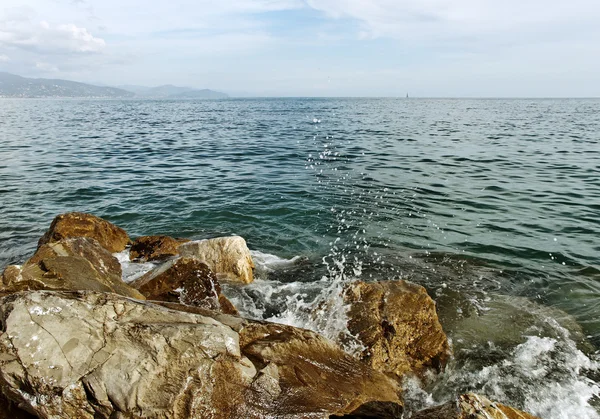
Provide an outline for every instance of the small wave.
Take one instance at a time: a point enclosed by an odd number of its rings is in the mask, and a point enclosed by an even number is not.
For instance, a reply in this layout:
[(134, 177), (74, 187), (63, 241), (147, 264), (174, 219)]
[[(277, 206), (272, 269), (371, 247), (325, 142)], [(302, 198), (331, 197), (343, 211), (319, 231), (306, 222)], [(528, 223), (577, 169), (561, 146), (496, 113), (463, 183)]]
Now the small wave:
[(292, 266), (299, 261), (302, 260), (302, 256), (294, 256), (293, 258), (289, 259), (282, 258), (272, 254), (266, 253), (256, 250), (252, 250), (250, 252), (258, 274), (262, 272), (270, 272), (274, 271), (278, 269), (285, 268)]
[(468, 314), (461, 311), (466, 317), (458, 325), (446, 327), (446, 331), (453, 341), (454, 357), (448, 365), (446, 371), (438, 376), (430, 387), (421, 388), (418, 383), (408, 383), (407, 404), (418, 408), (448, 401), (465, 392), (476, 392), (503, 403), (517, 407), (545, 419), (565, 419), (569, 418), (596, 419), (600, 417), (594, 406), (600, 396), (600, 387), (596, 378), (600, 370), (598, 355), (584, 338), (581, 329), (570, 316), (555, 309), (537, 305), (523, 298), (496, 296), (486, 303), (487, 307), (483, 312)]
[[(226, 283), (222, 284), (223, 291), (237, 308), (242, 316), (294, 326), (315, 331), (338, 343), (349, 353), (356, 353), (363, 349), (354, 336), (350, 335), (347, 328), (347, 306), (343, 299), (343, 292), (347, 283), (357, 279), (357, 276), (345, 276), (346, 263), (344, 256), (329, 262), (322, 261), (327, 266), (326, 273), (320, 280), (302, 281), (301, 275), (294, 280), (283, 281), (275, 278), (280, 276), (289, 280), (289, 271), (294, 269), (305, 258), (298, 256), (288, 259), (255, 250), (251, 251), (256, 267), (255, 281), (242, 287)], [(353, 269), (354, 273), (360, 272)]]

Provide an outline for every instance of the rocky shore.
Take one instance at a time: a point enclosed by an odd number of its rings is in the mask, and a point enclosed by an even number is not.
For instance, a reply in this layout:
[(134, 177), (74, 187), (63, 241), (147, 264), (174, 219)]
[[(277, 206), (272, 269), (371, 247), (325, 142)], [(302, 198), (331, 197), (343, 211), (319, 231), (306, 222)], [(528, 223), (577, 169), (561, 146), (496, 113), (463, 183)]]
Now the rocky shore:
[[(236, 236), (197, 241), (161, 236), (144, 236), (132, 241), (123, 229), (91, 214), (70, 213), (57, 216), (40, 240), (35, 254), (20, 266), (6, 266), (0, 278), (0, 418), (330, 418), (403, 418), (402, 381), (410, 374), (428, 381), (444, 368), (452, 349), (439, 321), (436, 306), (423, 287), (404, 281), (358, 282), (348, 285), (343, 296), (348, 308), (348, 329), (363, 347), (358, 357), (347, 353), (335, 343), (314, 332), (290, 326), (243, 318), (221, 290), (221, 281), (241, 287), (253, 282), (254, 262), (243, 238)], [(435, 406), (412, 415), (416, 419), (447, 418), (531, 418), (535, 417), (475, 394), (464, 394), (441, 406)], [(122, 266), (113, 254), (128, 248), (132, 262), (156, 261), (158, 266), (128, 284), (122, 280)]]

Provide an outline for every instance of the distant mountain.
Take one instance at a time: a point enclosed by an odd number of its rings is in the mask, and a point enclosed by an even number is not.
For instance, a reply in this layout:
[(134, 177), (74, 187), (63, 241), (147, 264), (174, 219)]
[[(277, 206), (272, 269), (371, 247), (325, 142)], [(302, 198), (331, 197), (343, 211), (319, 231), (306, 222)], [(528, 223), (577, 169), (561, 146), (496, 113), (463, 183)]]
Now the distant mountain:
[(171, 85), (164, 85), (156, 87), (149, 87), (130, 85), (120, 87), (136, 94), (136, 96), (147, 98), (161, 99), (165, 99), (169, 98), (173, 99), (177, 98), (181, 99), (185, 98), (208, 99), (221, 99), (230, 97), (227, 94), (207, 89), (196, 89), (188, 87), (182, 87)]
[(229, 97), (227, 94), (220, 92), (207, 89), (203, 89), (199, 90), (193, 90), (180, 93), (169, 96), (172, 98), (183, 98), (181, 99), (190, 98), (213, 99), (224, 99)]
[(142, 95), (146, 92), (151, 89), (150, 87), (135, 85), (118, 85), (120, 86), (116, 86), (116, 87), (133, 93), (137, 95)]
[(48, 97), (83, 97), (106, 98), (123, 98), (135, 96), (131, 92), (121, 89), (110, 87), (103, 87), (82, 83), (58, 79), (41, 79), (27, 78), (4, 72), (0, 72), (0, 97), (18, 97), (25, 98)]

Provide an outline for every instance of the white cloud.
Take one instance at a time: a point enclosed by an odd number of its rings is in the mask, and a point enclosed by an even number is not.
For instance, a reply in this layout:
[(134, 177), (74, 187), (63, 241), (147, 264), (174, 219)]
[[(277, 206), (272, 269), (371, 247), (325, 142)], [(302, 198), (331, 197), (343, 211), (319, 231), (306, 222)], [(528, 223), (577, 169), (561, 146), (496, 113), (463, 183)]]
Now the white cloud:
[(5, 63), (10, 61), (10, 58), (8, 56), (4, 55), (0, 55), (0, 63)]
[(33, 50), (46, 54), (63, 53), (81, 53), (100, 52), (105, 48), (106, 44), (102, 38), (95, 37), (85, 28), (76, 26), (74, 23), (53, 25), (45, 21), (34, 23), (30, 21), (6, 21), (6, 19), (0, 27), (0, 46)]
[(358, 21), (362, 26), (362, 37), (390, 37), (400, 39), (436, 39), (449, 37), (484, 36), (492, 34), (508, 34), (515, 30), (524, 30), (526, 36), (541, 28), (559, 30), (560, 25), (577, 25), (581, 24), (596, 25), (600, 14), (600, 3), (594, 0), (549, 1), (543, 0), (416, 0), (380, 0), (374, 1), (352, 0), (306, 0), (309, 6), (333, 18), (349, 18)]
[(503, 94), (502, 85), (519, 87), (525, 93), (532, 80), (552, 91), (562, 85), (560, 94), (582, 85), (597, 86), (596, 74), (600, 72), (599, 47), (593, 41), (600, 38), (600, 2), (595, 0), (358, 0), (98, 0), (0, 0), (0, 51), (11, 59), (2, 66), (4, 70), (26, 75), (59, 70), (55, 77), (110, 83), (158, 84), (171, 83), (218, 88), (253, 89), (257, 94), (270, 88), (270, 94), (303, 94), (318, 86), (329, 94), (385, 94), (400, 83), (406, 83), (412, 91), (422, 85), (422, 94)]

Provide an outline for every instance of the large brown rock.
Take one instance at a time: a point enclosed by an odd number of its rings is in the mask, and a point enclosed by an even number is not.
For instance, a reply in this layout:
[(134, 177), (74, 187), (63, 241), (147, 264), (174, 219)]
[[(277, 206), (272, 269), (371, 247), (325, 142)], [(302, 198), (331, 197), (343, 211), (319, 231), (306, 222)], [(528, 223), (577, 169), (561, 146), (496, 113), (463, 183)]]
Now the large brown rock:
[(134, 281), (130, 285), (139, 291), (149, 300), (153, 300), (173, 302), (179, 302), (185, 305), (197, 306), (208, 309), (221, 311), (228, 314), (239, 314), (232, 303), (222, 294), (220, 285), (216, 276), (206, 264), (194, 258), (181, 257), (175, 260), (169, 261), (147, 273)]
[(121, 265), (115, 257), (95, 240), (90, 238), (76, 237), (42, 245), (30, 259), (22, 267), (12, 265), (6, 268), (1, 278), (0, 292), (4, 294), (25, 290), (89, 290), (103, 292), (112, 292), (133, 298), (144, 299), (142, 294), (122, 281)]
[(123, 229), (99, 217), (89, 214), (77, 212), (73, 212), (59, 215), (53, 220), (48, 231), (41, 237), (38, 243), (38, 248), (44, 244), (55, 242), (68, 238), (79, 237), (88, 237), (97, 240), (104, 248), (113, 253), (123, 251), (130, 241), (128, 235)]
[(178, 249), (180, 245), (189, 241), (186, 239), (177, 239), (167, 236), (143, 236), (138, 238), (132, 243), (129, 256), (130, 260), (143, 261), (141, 262), (148, 261), (163, 260), (179, 254)]
[(90, 292), (59, 292), (40, 291), (13, 294), (0, 299), (0, 390), (7, 399), (41, 417), (76, 418), (142, 417), (147, 418), (327, 418), (331, 415), (384, 415), (376, 417), (401, 417), (402, 407), (396, 382), (348, 355), (333, 343), (315, 333), (287, 326), (250, 321), (209, 311), (210, 316), (179, 311), (110, 294)]
[(391, 380), (351, 357), (330, 341), (310, 331), (277, 324), (263, 323), (249, 323), (240, 332), (240, 344), (243, 354), (253, 361), (258, 370), (257, 377), (252, 384), (253, 391), (249, 394), (251, 404), (259, 406), (274, 417), (314, 417), (308, 412), (322, 412), (326, 410), (340, 416), (353, 414), (359, 417), (401, 418), (403, 410), (398, 399), (399, 388), (391, 384)]
[(253, 282), (253, 274), (254, 264), (249, 250), (244, 239), (238, 236), (230, 236), (204, 240), (188, 242), (179, 246), (179, 252), (181, 256), (195, 257), (203, 261), (218, 275), (219, 279), (223, 279), (247, 283)]
[(420, 375), (428, 368), (439, 370), (443, 368), (450, 354), (448, 341), (437, 317), (435, 302), (431, 299), (423, 287), (404, 281), (383, 281), (370, 283), (360, 282), (353, 283), (346, 289), (345, 300), (350, 306), (348, 313), (348, 328), (351, 334), (355, 335), (365, 348), (360, 357), (369, 365), (379, 371), (393, 374), (400, 378), (409, 373)]
[(442, 405), (433, 407), (419, 412), (412, 416), (413, 419), (540, 419), (537, 417), (529, 414), (499, 403), (493, 402), (483, 396), (478, 395), (471, 393), (459, 396), (456, 401), (452, 401)]

